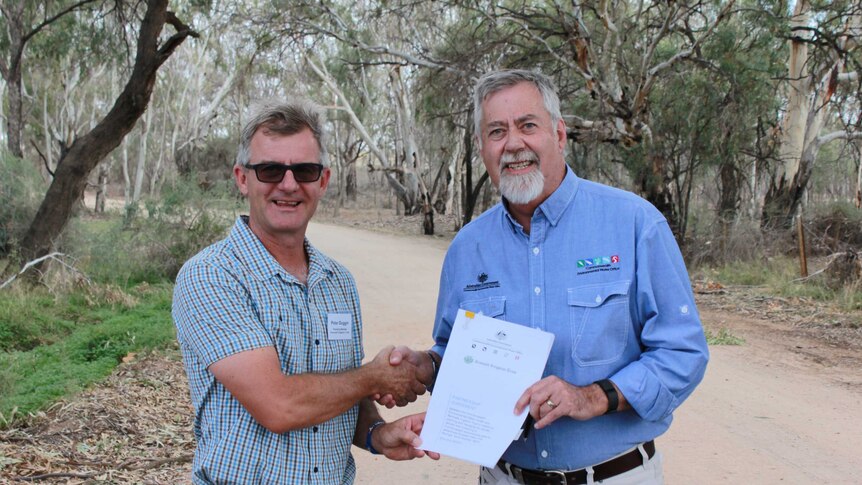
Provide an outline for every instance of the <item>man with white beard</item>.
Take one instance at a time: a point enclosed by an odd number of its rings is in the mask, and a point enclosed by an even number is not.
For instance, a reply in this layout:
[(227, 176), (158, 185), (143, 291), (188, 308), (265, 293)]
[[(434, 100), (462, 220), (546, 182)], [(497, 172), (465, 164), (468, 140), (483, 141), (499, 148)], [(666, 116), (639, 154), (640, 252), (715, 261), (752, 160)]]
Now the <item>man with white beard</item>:
[(707, 346), (681, 253), (664, 217), (651, 204), (631, 193), (578, 178), (565, 163), (566, 128), (560, 112), (560, 102), (550, 79), (537, 72), (517, 70), (492, 72), (478, 80), (474, 95), (474, 118), (478, 145), (489, 176), (502, 193), (502, 201), (462, 229), (449, 247), (442, 271), (433, 336), (436, 344), (427, 352), (394, 352), (390, 364), (404, 358), (427, 373), (437, 369), (447, 345), (457, 311), (463, 309), (553, 333), (556, 337), (542, 379), (528, 388), (514, 406), (516, 415), (529, 406), (530, 421), (519, 439), (512, 442), (497, 467), (480, 469), (480, 483), (563, 484), (586, 483), (619, 484), (662, 484), (662, 454), (656, 451), (654, 439), (668, 430), (674, 411), (703, 378), (708, 358)]

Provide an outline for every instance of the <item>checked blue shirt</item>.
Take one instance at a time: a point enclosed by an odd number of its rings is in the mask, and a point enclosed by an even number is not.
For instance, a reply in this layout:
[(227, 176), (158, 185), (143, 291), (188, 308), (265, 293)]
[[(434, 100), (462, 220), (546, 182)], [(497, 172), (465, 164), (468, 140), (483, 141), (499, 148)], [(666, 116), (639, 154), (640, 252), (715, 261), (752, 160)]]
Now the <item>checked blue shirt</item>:
[(502, 204), (496, 205), (461, 230), (451, 244), (444, 261), (434, 329), (435, 351), (443, 355), (458, 308), (554, 333), (555, 338), (544, 376), (555, 375), (579, 387), (609, 377), (620, 389), (634, 409), (581, 421), (565, 417), (512, 443), (502, 458), (525, 469), (573, 470), (597, 464), (667, 431), (674, 411), (702, 379), (708, 359), (707, 346), (682, 256), (664, 217), (650, 204), (633, 194), (581, 179), (569, 169), (559, 188), (535, 210), (528, 235)]
[[(193, 483), (200, 484), (347, 484), (354, 481), (355, 464), (350, 451), (358, 414), (358, 405), (339, 416), (318, 425), (281, 434), (272, 433), (257, 423), (245, 409), (214, 377), (207, 369), (212, 363), (239, 352), (264, 347), (276, 347), (284, 374), (335, 373), (358, 367), (363, 359), (360, 307), (354, 280), (346, 269), (305, 242), (310, 261), (307, 288), (280, 266), (248, 227), (246, 217), (240, 217), (227, 238), (203, 250), (184, 265), (177, 278), (172, 310), (195, 411), (194, 432), (197, 444), (193, 466)], [(328, 339), (327, 318), (330, 313), (349, 314), (352, 321), (352, 337), (345, 339)]]

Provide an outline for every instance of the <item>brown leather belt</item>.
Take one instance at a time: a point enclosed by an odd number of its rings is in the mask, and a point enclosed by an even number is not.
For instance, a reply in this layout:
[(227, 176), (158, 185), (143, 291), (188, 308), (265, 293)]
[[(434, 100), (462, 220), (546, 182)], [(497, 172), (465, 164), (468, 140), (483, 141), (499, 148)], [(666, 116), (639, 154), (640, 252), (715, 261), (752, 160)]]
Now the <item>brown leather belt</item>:
[[(524, 469), (501, 460), (497, 465), (520, 483), (527, 485), (578, 485), (587, 483), (587, 473), (586, 469), (571, 471), (539, 470)], [(639, 450), (635, 449), (630, 452), (608, 461), (592, 467), (594, 471), (593, 480), (598, 481), (604, 480), (629, 471), (644, 464), (644, 460)], [(653, 457), (656, 451), (654, 441), (650, 440), (642, 445), (649, 458)]]

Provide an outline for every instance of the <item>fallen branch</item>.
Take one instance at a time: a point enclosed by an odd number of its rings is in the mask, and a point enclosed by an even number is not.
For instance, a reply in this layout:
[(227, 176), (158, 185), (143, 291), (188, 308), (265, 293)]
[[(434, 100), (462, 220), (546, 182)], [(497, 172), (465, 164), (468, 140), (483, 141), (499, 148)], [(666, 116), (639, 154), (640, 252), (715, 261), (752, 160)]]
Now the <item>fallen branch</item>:
[(85, 479), (94, 478), (97, 474), (71, 473), (60, 472), (56, 473), (50, 473), (38, 475), (28, 476), (20, 476), (15, 478), (16, 481), (26, 482), (30, 482), (42, 480), (52, 478), (81, 478)]
[(8, 279), (1, 285), (0, 284), (0, 289), (2, 289), (10, 284), (19, 276), (26, 272), (30, 268), (39, 264), (48, 259), (53, 259), (59, 261), (65, 265), (57, 256), (64, 256), (64, 253), (54, 252), (33, 260), (25, 264), (19, 272)]
[(119, 468), (129, 470), (147, 470), (159, 467), (163, 465), (176, 463), (181, 464), (190, 462), (193, 458), (192, 454), (179, 455), (180, 456), (157, 459), (144, 459), (149, 463), (132, 465), (131, 463), (127, 462), (121, 465)]
[[(859, 261), (859, 255), (852, 249), (847, 251), (834, 253), (828, 256), (828, 260), (823, 268), (805, 277), (794, 279), (793, 282), (805, 282), (825, 272), (827, 276), (835, 280), (835, 284), (845, 284), (859, 279), (859, 275), (862, 274), (862, 265)], [(840, 267), (841, 263), (850, 267)]]

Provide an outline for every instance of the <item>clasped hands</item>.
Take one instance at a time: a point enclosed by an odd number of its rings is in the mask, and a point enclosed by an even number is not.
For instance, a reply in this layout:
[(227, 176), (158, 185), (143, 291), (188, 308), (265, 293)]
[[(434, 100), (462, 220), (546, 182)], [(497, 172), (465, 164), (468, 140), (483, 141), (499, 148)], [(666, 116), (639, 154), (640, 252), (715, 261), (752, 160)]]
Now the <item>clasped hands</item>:
[(433, 366), (429, 357), (426, 352), (413, 350), (406, 346), (388, 346), (380, 351), (370, 364), (378, 366), (384, 375), (385, 385), (381, 387), (382, 391), (372, 395), (373, 399), (379, 404), (389, 408), (402, 407), (416, 400), (418, 396), (426, 393), (426, 387), (433, 383)]
[[(431, 385), (433, 378), (433, 367), (426, 353), (412, 350), (405, 346), (394, 347), (390, 346), (380, 351), (370, 364), (378, 369), (382, 377), (381, 391), (373, 394), (373, 399), (388, 408), (405, 406), (416, 400), (418, 395), (424, 394), (427, 386)], [(425, 420), (425, 412), (404, 417), (376, 428), (370, 437), (373, 447), (388, 458), (394, 460), (408, 460), (425, 456), (435, 460), (441, 458), (438, 453), (418, 449), (421, 444), (420, 434)]]

